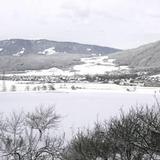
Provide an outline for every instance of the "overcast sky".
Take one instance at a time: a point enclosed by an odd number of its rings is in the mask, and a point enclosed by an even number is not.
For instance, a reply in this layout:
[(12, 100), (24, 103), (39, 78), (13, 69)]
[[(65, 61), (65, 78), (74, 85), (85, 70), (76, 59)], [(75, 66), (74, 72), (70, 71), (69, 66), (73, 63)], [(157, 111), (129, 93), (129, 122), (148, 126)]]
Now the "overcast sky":
[(84, 43), (95, 44), (119, 48), (124, 49), (136, 47), (142, 44), (158, 40), (160, 40), (160, 0), (0, 0), (0, 39), (20, 38), (31, 39), (46, 39), (62, 41), (74, 41)]

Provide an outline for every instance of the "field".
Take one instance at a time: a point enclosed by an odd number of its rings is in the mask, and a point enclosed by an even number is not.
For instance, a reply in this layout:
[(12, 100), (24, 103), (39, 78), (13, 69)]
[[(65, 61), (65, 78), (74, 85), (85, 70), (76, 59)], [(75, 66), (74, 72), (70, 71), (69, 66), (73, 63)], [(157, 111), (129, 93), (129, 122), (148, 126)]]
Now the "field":
[[(72, 134), (74, 132), (79, 128), (88, 127), (92, 127), (95, 121), (100, 120), (108, 119), (111, 117), (115, 116), (119, 113), (121, 108), (126, 112), (131, 106), (135, 107), (138, 105), (147, 104), (151, 105), (151, 104), (155, 103), (154, 92), (153, 90), (148, 92), (132, 92), (112, 91), (108, 91), (86, 90), (76, 91), (57, 92), (59, 91), (51, 92), (0, 92), (0, 112), (5, 112), (3, 113), (8, 114), (13, 111), (19, 112), (24, 111), (30, 111), (37, 107), (41, 105), (47, 106), (50, 105), (54, 105), (57, 112), (59, 114), (62, 116), (61, 122), (57, 132), (61, 133), (66, 132), (66, 137), (69, 138)], [(159, 98), (159, 95), (156, 96)]]

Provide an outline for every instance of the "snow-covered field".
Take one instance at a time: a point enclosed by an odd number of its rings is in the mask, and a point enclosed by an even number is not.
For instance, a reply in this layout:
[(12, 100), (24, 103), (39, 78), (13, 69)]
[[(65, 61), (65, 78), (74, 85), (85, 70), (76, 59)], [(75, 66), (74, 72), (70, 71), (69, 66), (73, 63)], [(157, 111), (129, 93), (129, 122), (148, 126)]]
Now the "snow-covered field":
[[(61, 69), (56, 68), (56, 67), (48, 69), (40, 70), (34, 70), (30, 71), (30, 70), (25, 72), (17, 75), (24, 75), (28, 76), (31, 75), (31, 76), (35, 75), (40, 76), (45, 75), (66, 75), (71, 76), (75, 74), (84, 75), (90, 74), (91, 75), (100, 74), (104, 74), (107, 72), (115, 71), (119, 70), (119, 71), (123, 70), (127, 70), (130, 69), (126, 66), (116, 66), (114, 63), (114, 59), (109, 59), (108, 56), (95, 56), (97, 57), (81, 58), (81, 62), (83, 62), (83, 64), (73, 66), (73, 68), (69, 70), (66, 71)], [(46, 54), (51, 54), (50, 50), (53, 50), (51, 49), (43, 52)]]
[(25, 71), (25, 73), (18, 74), (14, 74), (16, 75), (31, 76), (53, 76), (51, 75), (60, 76), (58, 75), (70, 76), (74, 74), (69, 71), (64, 71), (55, 67), (53, 68), (41, 70), (33, 70)]
[(77, 65), (73, 67), (77, 74), (88, 74), (92, 75), (97, 74), (104, 74), (106, 72), (116, 71), (119, 70), (128, 69), (128, 67), (126, 66), (115, 66), (114, 61), (114, 59), (109, 59), (108, 56), (101, 56), (97, 57), (83, 58), (80, 60), (85, 63), (84, 64), (78, 65)]
[[(135, 87), (120, 86), (113, 84), (85, 83), (59, 83), (53, 84), (55, 88), (56, 90), (49, 91), (49, 85), (53, 85), (51, 84), (40, 84), (36, 82), (7, 81), (0, 81), (0, 89), (1, 91), (5, 85), (6, 92), (0, 92), (0, 112), (10, 113), (11, 111), (15, 111), (19, 112), (22, 110), (26, 111), (30, 111), (37, 107), (41, 105), (47, 106), (50, 105), (54, 105), (56, 109), (57, 113), (61, 114), (62, 118), (58, 132), (66, 132), (67, 138), (71, 137), (72, 132), (77, 130), (78, 128), (87, 127), (92, 127), (95, 121), (100, 120), (109, 119), (110, 117), (118, 115), (121, 107), (126, 111), (132, 106), (136, 106), (138, 104), (151, 104), (155, 103), (155, 96), (154, 98), (155, 92), (159, 99), (160, 93), (160, 88)], [(63, 75), (84, 74), (101, 74), (112, 71), (125, 69), (128, 70), (128, 66), (121, 66), (119, 67), (115, 66), (113, 58), (109, 60), (107, 56), (101, 56), (95, 57), (85, 58), (81, 59), (84, 64), (74, 66), (73, 68), (74, 72), (70, 71), (64, 71), (57, 68), (52, 68), (47, 70), (35, 71), (27, 71), (22, 75)], [(73, 84), (76, 90), (72, 90)]]
[(156, 75), (149, 76), (152, 78), (152, 77), (155, 78), (160, 78), (160, 74), (156, 74)]
[[(156, 93), (160, 93), (160, 88), (156, 87), (152, 87), (128, 86), (122, 86), (114, 84), (96, 83), (52, 83), (54, 84), (48, 83), (41, 83), (34, 81), (36, 82), (18, 81), (8, 81), (2, 82), (4, 81), (0, 80), (0, 91), (3, 91), (4, 85), (5, 87), (5, 91), (10, 92), (16, 91), (17, 92), (25, 92), (23, 91), (30, 92), (34, 91), (41, 92), (46, 92), (50, 91), (54, 92), (56, 91), (61, 92), (65, 91), (70, 92), (72, 91), (85, 92), (89, 90), (92, 91), (108, 91), (112, 92), (112, 91), (129, 93), (130, 92), (152, 94)], [(54, 90), (55, 88), (55, 91), (51, 91)]]
[[(126, 112), (131, 106), (135, 106), (139, 104), (151, 104), (155, 103), (154, 92), (146, 92), (148, 93), (142, 92), (127, 92), (107, 91), (85, 90), (81, 91), (77, 90), (78, 91), (60, 92), (56, 91), (52, 92), (0, 92), (0, 112), (10, 113), (11, 111), (15, 111), (19, 112), (22, 110), (27, 111), (31, 111), (36, 107), (40, 105), (44, 105), (46, 106), (51, 105), (55, 105), (56, 110), (62, 117), (59, 129), (57, 130), (61, 133), (65, 131), (68, 139), (71, 136), (72, 132), (77, 130), (78, 128), (87, 127), (92, 127), (96, 120), (100, 120), (109, 119), (110, 117), (118, 115), (120, 108), (123, 108)], [(157, 96), (159, 99), (159, 92)]]

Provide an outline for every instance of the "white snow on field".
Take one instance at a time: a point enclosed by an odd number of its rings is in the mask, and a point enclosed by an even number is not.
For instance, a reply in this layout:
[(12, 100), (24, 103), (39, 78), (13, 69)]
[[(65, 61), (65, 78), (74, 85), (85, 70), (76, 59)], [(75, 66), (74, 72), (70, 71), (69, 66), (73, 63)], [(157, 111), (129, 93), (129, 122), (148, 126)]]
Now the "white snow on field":
[(87, 48), (87, 51), (91, 51), (92, 49), (91, 48)]
[(15, 44), (15, 41), (13, 40), (10, 42), (13, 44)]
[(20, 56), (24, 54), (25, 50), (25, 48), (22, 48), (20, 51), (12, 55), (15, 56)]
[(67, 76), (72, 75), (69, 71), (64, 71), (55, 67), (53, 68), (41, 70), (36, 70), (26, 71), (26, 73), (23, 73), (19, 75), (32, 76), (47, 76), (56, 75), (54, 76), (63, 75), (69, 75)]
[(23, 109), (25, 111), (32, 111), (36, 107), (40, 105), (44, 105), (46, 106), (51, 105), (55, 105), (56, 112), (62, 116), (60, 125), (58, 129), (59, 133), (63, 133), (65, 130), (67, 138), (71, 138), (73, 130), (75, 132), (79, 128), (88, 127), (92, 127), (95, 121), (100, 120), (107, 120), (111, 117), (115, 116), (119, 114), (121, 107), (124, 111), (128, 111), (131, 106), (135, 107), (139, 104), (140, 105), (147, 104), (151, 105), (156, 102), (152, 93), (148, 94), (144, 93), (137, 93), (133, 92), (128, 94), (127, 92), (116, 92), (104, 91), (96, 92), (98, 91), (93, 91), (79, 92), (75, 91), (73, 92), (50, 92), (46, 93), (42, 92), (22, 92), (24, 93), (8, 92), (4, 93), (0, 92), (0, 112), (4, 112), (8, 114), (14, 110), (15, 111), (19, 112)]
[[(83, 62), (83, 64), (73, 66), (73, 69), (71, 70), (67, 70), (65, 71), (61, 69), (56, 68), (56, 67), (48, 69), (40, 70), (31, 70), (24, 72), (26, 73), (18, 74), (19, 75), (28, 75), (36, 76), (56, 75), (73, 76), (74, 74), (85, 75), (89, 74), (90, 75), (101, 74), (105, 74), (106, 72), (117, 71), (125, 70), (129, 70), (128, 66), (115, 66), (114, 61), (116, 60), (112, 59), (108, 59), (108, 56), (98, 56), (94, 57), (86, 58), (81, 58), (81, 62)], [(48, 50), (53, 50), (51, 48), (50, 49), (46, 49), (49, 51), (44, 51), (43, 54), (50, 55), (56, 52), (51, 52)], [(22, 52), (19, 53), (14, 56), (18, 56), (22, 54)], [(14, 75), (16, 75), (15, 73)], [(54, 47), (53, 48), (54, 50)]]
[(97, 57), (83, 58), (81, 60), (84, 64), (74, 66), (73, 68), (77, 74), (88, 74), (92, 75), (97, 74), (103, 74), (107, 72), (115, 71), (119, 70), (128, 69), (128, 67), (126, 66), (121, 66), (119, 67), (115, 66), (114, 61), (114, 59), (108, 59), (108, 56), (101, 56)]
[(4, 75), (7, 76), (11, 76), (15, 75), (20, 76), (57, 76), (62, 75), (67, 76), (71, 76), (75, 73), (68, 71), (64, 71), (55, 67), (53, 67), (53, 68), (41, 70), (27, 70), (22, 73), (8, 74)]
[(0, 48), (0, 52), (3, 51), (3, 48)]
[(155, 78), (160, 78), (160, 74), (155, 75), (150, 76), (152, 79), (152, 77)]
[[(106, 91), (122, 93), (127, 93), (129, 94), (135, 92), (133, 93), (144, 94), (142, 93), (149, 94), (153, 94), (153, 96), (156, 92), (158, 94), (160, 93), (160, 89), (157, 87), (144, 87), (136, 86), (138, 87), (132, 86), (122, 86), (114, 84), (109, 84), (91, 83), (44, 83), (25, 81), (5, 81), (0, 80), (0, 91), (2, 91), (5, 84), (5, 90), (8, 92), (12, 92), (13, 86), (14, 86), (16, 92), (30, 92), (34, 91), (41, 92), (56, 92), (54, 91), (63, 92), (82, 92), (93, 91), (101, 92)], [(50, 90), (50, 86), (52, 86), (56, 89), (54, 90)], [(44, 85), (46, 89), (45, 90), (43, 89)], [(74, 89), (72, 89), (73, 87), (74, 85)]]
[(42, 51), (38, 52), (40, 54), (47, 55), (49, 55), (47, 56), (52, 55), (56, 53), (55, 48), (56, 47), (50, 47), (52, 48), (45, 49), (45, 50), (41, 52)]

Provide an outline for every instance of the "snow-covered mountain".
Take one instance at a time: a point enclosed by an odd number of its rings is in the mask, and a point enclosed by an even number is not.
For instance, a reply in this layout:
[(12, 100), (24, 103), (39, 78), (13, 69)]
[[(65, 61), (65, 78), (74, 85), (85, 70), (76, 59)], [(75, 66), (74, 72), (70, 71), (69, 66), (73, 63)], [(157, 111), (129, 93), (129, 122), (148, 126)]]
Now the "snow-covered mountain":
[(70, 42), (61, 42), (45, 40), (33, 40), (15, 39), (9, 39), (11, 40), (6, 40), (0, 41), (0, 55), (7, 55), (20, 56), (28, 54), (34, 54), (51, 55), (57, 53), (61, 53), (86, 54), (106, 54), (115, 52), (120, 50), (114, 48), (98, 46), (94, 45), (83, 44)]
[(124, 51), (118, 52), (116, 54), (108, 56), (111, 58), (116, 59), (116, 62), (120, 65), (127, 65), (131, 67), (143, 69), (149, 68), (147, 69), (153, 69), (160, 68), (160, 41), (156, 41), (158, 42), (151, 43), (144, 45), (141, 46), (137, 48)]
[(109, 53), (113, 53), (119, 51), (118, 49), (93, 45), (82, 44), (70, 42), (60, 42), (45, 40), (30, 40), (16, 39), (12, 39), (10, 40), (6, 40), (0, 41), (0, 72), (5, 71), (16, 71), (37, 70), (43, 70), (56, 67), (60, 69), (65, 69), (81, 63), (81, 58), (82, 58), (95, 55), (108, 55)]

